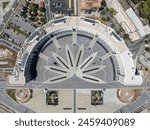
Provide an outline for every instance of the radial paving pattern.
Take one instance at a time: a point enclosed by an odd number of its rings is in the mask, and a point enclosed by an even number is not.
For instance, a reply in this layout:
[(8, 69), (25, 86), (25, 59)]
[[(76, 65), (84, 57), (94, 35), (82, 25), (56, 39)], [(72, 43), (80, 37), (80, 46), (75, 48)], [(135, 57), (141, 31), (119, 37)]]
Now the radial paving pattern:
[(130, 52), (125, 44), (124, 40), (119, 37), (112, 29), (103, 24), (98, 21), (95, 21), (91, 19), (80, 17), (67, 17), (52, 21), (51, 21), (39, 29), (28, 38), (18, 56), (17, 62), (14, 73), (9, 77), (8, 84), (16, 86), (25, 85), (29, 86), (31, 88), (56, 88), (92, 88), (92, 86), (99, 88), (114, 87), (121, 87), (122, 85), (129, 86), (140, 86), (142, 83), (142, 78), (141, 73), (137, 70), (133, 61), (131, 52)]
[[(56, 84), (61, 82), (62, 83), (68, 85), (73, 85), (71, 81), (76, 82), (74, 85), (79, 85), (78, 87), (84, 83), (84, 82), (91, 83), (102, 83), (111, 82), (115, 80), (116, 78), (116, 69), (114, 63), (115, 58), (113, 54), (113, 51), (100, 40), (102, 39), (98, 39), (93, 42), (93, 38), (92, 34), (78, 30), (76, 31), (77, 35), (74, 39), (73, 36), (73, 31), (67, 31), (67, 33), (62, 31), (54, 35), (53, 34), (53, 39), (49, 40), (42, 51), (39, 56), (40, 57), (37, 65), (37, 69), (38, 71), (36, 81), (45, 83), (46, 84)], [(73, 41), (73, 40), (77, 42), (73, 42)], [(51, 34), (48, 35), (51, 36)]]

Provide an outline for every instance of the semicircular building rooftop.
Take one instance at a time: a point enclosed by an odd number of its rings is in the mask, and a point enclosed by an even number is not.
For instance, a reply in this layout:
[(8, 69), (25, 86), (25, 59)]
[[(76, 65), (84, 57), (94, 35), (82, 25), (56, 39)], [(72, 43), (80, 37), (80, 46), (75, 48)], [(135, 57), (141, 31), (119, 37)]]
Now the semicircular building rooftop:
[(65, 17), (56, 20), (52, 20), (40, 28), (37, 29), (25, 42), (21, 51), (19, 52), (15, 69), (13, 74), (9, 77), (7, 81), (10, 86), (18, 86), (22, 85), (26, 86), (41, 88), (53, 87), (58, 88), (88, 88), (97, 87), (102, 88), (106, 86), (112, 87), (113, 85), (138, 86), (142, 85), (142, 79), (141, 72), (136, 69), (131, 53), (128, 49), (123, 39), (118, 36), (111, 28), (97, 21), (88, 18), (80, 17)]

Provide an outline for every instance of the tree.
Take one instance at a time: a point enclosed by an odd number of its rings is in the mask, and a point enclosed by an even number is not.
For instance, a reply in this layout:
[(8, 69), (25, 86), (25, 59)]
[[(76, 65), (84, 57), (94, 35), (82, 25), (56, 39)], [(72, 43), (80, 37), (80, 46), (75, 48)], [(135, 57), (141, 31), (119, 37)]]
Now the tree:
[(147, 18), (145, 19), (149, 20), (150, 23), (150, 8), (149, 10), (150, 6), (150, 1), (149, 0), (145, 0), (141, 2), (140, 2), (138, 6), (139, 14), (141, 18)]
[(38, 15), (37, 11), (33, 11), (32, 13), (33, 17), (34, 17)]
[(5, 27), (8, 29), (10, 29), (10, 26)]
[(138, 4), (140, 1), (141, 0), (131, 0), (134, 4)]
[(107, 16), (106, 21), (110, 21), (110, 17), (108, 17)]
[(111, 24), (111, 28), (114, 28), (116, 26), (113, 24)]
[(125, 32), (123, 28), (121, 26), (119, 30), (121, 32)]
[(146, 46), (145, 51), (150, 52), (150, 48), (148, 46), (147, 48)]
[(116, 31), (117, 34), (120, 34), (120, 31)]
[(113, 8), (110, 8), (109, 11), (110, 15), (116, 15), (117, 11)]
[(145, 71), (148, 71), (149, 69), (145, 67)]
[(129, 34), (124, 34), (124, 39), (129, 39)]
[(42, 18), (39, 20), (43, 23), (45, 23), (46, 22), (44, 18)]
[(102, 20), (105, 21), (106, 21), (106, 18), (102, 17)]
[(27, 16), (27, 14), (25, 12), (23, 15), (23, 18), (26, 18)]
[(106, 9), (107, 13), (109, 10), (108, 6)]
[(102, 6), (105, 7), (107, 6), (107, 4), (105, 0), (102, 1)]
[(101, 13), (101, 15), (106, 15), (106, 11), (103, 10)]
[(38, 4), (34, 4), (32, 2), (29, 6), (29, 9), (32, 11), (37, 11), (39, 9), (39, 5)]
[(39, 8), (40, 13), (41, 12), (45, 12), (45, 8)]

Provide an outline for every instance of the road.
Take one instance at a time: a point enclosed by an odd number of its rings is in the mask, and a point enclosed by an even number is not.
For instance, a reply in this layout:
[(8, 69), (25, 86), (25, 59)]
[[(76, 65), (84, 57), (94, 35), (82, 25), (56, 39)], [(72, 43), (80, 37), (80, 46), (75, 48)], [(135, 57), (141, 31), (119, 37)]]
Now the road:
[(51, 19), (52, 21), (52, 17), (53, 18), (51, 9), (50, 4), (50, 0), (43, 0), (45, 1), (46, 15), (46, 20), (48, 23)]
[(130, 104), (126, 105), (115, 111), (115, 113), (132, 113), (140, 109), (141, 111), (141, 109), (144, 110), (147, 102), (150, 101), (150, 95), (146, 92), (144, 91), (136, 101)]
[(12, 68), (0, 68), (0, 72), (8, 72), (12, 73), (14, 69)]
[(13, 44), (10, 42), (3, 39), (0, 39), (0, 44), (2, 44), (15, 51), (15, 52), (19, 52), (20, 50), (20, 48), (14, 44)]
[(0, 24), (0, 35), (3, 31), (3, 30), (8, 22), (12, 15), (14, 10), (18, 3), (18, 0), (15, 0), (13, 4), (12, 5), (12, 6), (9, 10), (5, 15), (3, 18), (2, 24), (1, 22)]
[(8, 20), (11, 16), (13, 12), (13, 10), (11, 8), (5, 15), (3, 18), (3, 22), (4, 24), (7, 23)]
[(7, 86), (6, 81), (0, 81), (0, 91), (7, 88)]
[(12, 5), (12, 9), (16, 9), (15, 8), (17, 5), (19, 0), (15, 0), (13, 4)]
[[(2, 90), (10, 87), (7, 87), (6, 82), (0, 82), (0, 101), (4, 103), (15, 112), (33, 112), (33, 111), (26, 107), (22, 105), (15, 103), (6, 93), (6, 92)], [(150, 105), (146, 102), (150, 100), (150, 96), (146, 90), (145, 90), (138, 100), (115, 111), (116, 112), (134, 112), (140, 109), (145, 109), (150, 106)], [(142, 54), (145, 41), (145, 38), (143, 38), (132, 45), (127, 43), (126, 43), (133, 55), (134, 60)], [(15, 0), (14, 4), (12, 6), (5, 16), (0, 26), (0, 32), (2, 32), (5, 26), (8, 22), (10, 18), (12, 15), (13, 11), (16, 6), (18, 2), (18, 0)], [(51, 86), (47, 85), (44, 85), (40, 83), (31, 83), (26, 86), (33, 89), (44, 89), (44, 87), (46, 88), (49, 86), (50, 89), (56, 89), (56, 87), (55, 85)], [(47, 22), (48, 22), (53, 18), (50, 6), (50, 0), (45, 0), (46, 14)], [(20, 48), (5, 40), (1, 39), (0, 38), (0, 43), (3, 44), (13, 50), (17, 52), (21, 49)], [(100, 87), (103, 88), (117, 88), (122, 87), (120, 83), (116, 82), (108, 84), (102, 84)], [(13, 71), (13, 69), (9, 68), (2, 68), (1, 67), (0, 72), (4, 72)], [(77, 87), (79, 89), (83, 89), (91, 88), (91, 86), (88, 87), (86, 84), (87, 87), (83, 86), (81, 88)], [(146, 87), (150, 87), (150, 82), (148, 82)], [(63, 89), (67, 86), (62, 86), (58, 89)], [(116, 23), (115, 18), (111, 20), (115, 23)], [(94, 88), (100, 88), (98, 87), (95, 84)], [(115, 26), (119, 29), (121, 27), (117, 26)], [(76, 8), (77, 10), (77, 14), (78, 12), (78, 8)], [(75, 110), (77, 108), (74, 108), (74, 112)], [(150, 36), (147, 38), (150, 39)], [(78, 1), (76, 4), (78, 5)], [(74, 102), (76, 102), (75, 100), (74, 98)], [(126, 87), (128, 86), (123, 86)], [(114, 24), (116, 25), (118, 24)], [(75, 95), (75, 92), (74, 93)]]
[(21, 104), (18, 104), (9, 97), (5, 90), (0, 90), (0, 102), (1, 102), (11, 110), (15, 112), (26, 113), (33, 113), (35, 112), (30, 109)]
[[(106, 88), (107, 89), (112, 89), (127, 88), (138, 89), (138, 88), (140, 89), (144, 87), (145, 86), (138, 86), (140, 87), (134, 86), (126, 86), (122, 84), (119, 82), (106, 83), (102, 84), (98, 85), (100, 84), (96, 84), (91, 87), (91, 84), (89, 83), (85, 84), (85, 83), (79, 85), (75, 85), (78, 80), (77, 81), (73, 80), (75, 81), (69, 81), (73, 83), (70, 85), (64, 83), (60, 85), (54, 84), (53, 85), (40, 83), (33, 81), (30, 82), (26, 84), (25, 85), (24, 87), (32, 89), (75, 89), (73, 88), (78, 89), (102, 89)], [(4, 86), (4, 88), (9, 88), (20, 89), (23, 87), (15, 86)], [(150, 82), (147, 81), (146, 83), (148, 87), (149, 89), (150, 87), (150, 86), (148, 86)]]
[(146, 59), (144, 55), (143, 55), (139, 57), (139, 62), (145, 67), (150, 70), (150, 61)]
[(9, 108), (9, 107), (4, 104), (5, 103), (0, 102), (0, 113), (14, 113), (14, 111), (10, 109)]
[[(143, 82), (144, 91), (140, 97), (139, 96), (138, 100), (130, 104), (126, 105), (115, 111), (115, 113), (124, 113), (135, 112), (144, 110), (150, 106), (150, 105), (147, 104), (148, 101), (150, 101), (150, 95), (147, 91), (147, 84), (146, 80), (144, 84)], [(40, 88), (38, 86), (34, 86), (34, 88), (30, 86), (28, 86), (30, 89), (44, 89), (44, 86), (40, 86)], [(2, 87), (0, 87), (2, 90), (4, 84), (5, 87), (6, 86), (6, 82), (2, 82), (1, 82), (0, 86)], [(76, 101), (76, 99), (75, 90), (78, 88), (74, 88), (74, 105)], [(45, 86), (46, 88), (51, 89), (58, 89), (55, 86), (48, 88), (48, 86)], [(150, 76), (150, 75), (147, 75), (145, 78), (145, 80), (149, 78)], [(13, 105), (11, 103), (6, 101), (6, 104), (10, 103), (9, 106)], [(74, 112), (76, 112), (76, 106), (74, 106)], [(63, 89), (65, 88), (61, 86), (59, 89)], [(116, 86), (112, 87), (114, 88), (110, 88), (112, 89), (116, 88)], [(19, 109), (16, 109), (17, 111), (21, 109), (17, 107)], [(25, 111), (24, 109), (20, 111)], [(8, 85), (5, 89), (8, 87), (9, 89)], [(17, 87), (20, 89), (23, 89), (21, 88)], [(106, 89), (106, 84), (105, 87)], [(9, 87), (12, 88), (14, 87)], [(83, 88), (86, 89), (88, 88)], [(3, 83), (3, 85), (1, 84)], [(148, 87), (150, 87), (149, 85)], [(1, 96), (1, 92), (0, 94)]]
[(150, 84), (150, 74), (148, 74), (144, 76), (144, 81), (143, 85), (144, 85), (146, 92), (148, 88), (149, 90)]
[(150, 41), (150, 35), (144, 37), (143, 38), (136, 42), (131, 45), (127, 45), (129, 49), (133, 55), (133, 59), (137, 59), (138, 58), (143, 54), (145, 49), (145, 45), (146, 41)]
[(150, 107), (150, 102), (149, 104), (150, 98), (150, 92), (148, 92), (148, 88), (150, 87), (150, 81), (147, 80), (150, 78), (150, 74), (148, 74), (144, 77), (143, 88), (143, 92), (138, 99), (139, 100), (137, 100), (134, 102), (130, 104), (124, 106), (115, 111), (115, 113), (127, 113), (136, 112), (140, 112)]
[[(146, 81), (143, 83), (143, 87), (142, 87), (144, 91), (138, 99), (139, 100), (137, 100), (134, 102), (130, 104), (126, 105), (115, 111), (115, 113), (126, 113), (135, 112), (137, 111), (146, 109), (146, 108), (150, 106), (146, 104), (148, 103), (146, 102), (150, 101), (150, 95), (148, 91), (147, 92), (147, 87), (150, 87), (150, 86), (147, 86), (147, 82)], [(0, 84), (0, 88), (3, 89), (4, 87), (4, 85), (7, 89), (10, 88), (8, 89), (12, 88), (10, 89), (16, 89), (17, 87), (16, 88), (10, 87), (9, 88), (6, 84), (6, 82), (1, 82)], [(44, 89), (44, 88), (44, 86), (39, 86), (41, 87), (35, 86), (34, 87), (34, 88), (30, 86), (26, 86), (27, 88), (34, 89)], [(49, 87), (49, 88), (48, 88), (48, 87), (49, 86), (45, 86), (45, 88), (47, 88), (49, 89), (64, 89), (64, 87), (62, 86), (58, 88), (55, 87), (57, 86), (50, 87), (50, 84)], [(74, 103), (76, 102), (75, 97), (76, 97), (75, 92), (76, 89), (81, 89), (79, 88), (71, 88), (74, 89)], [(145, 80), (149, 78), (150, 76), (150, 75), (147, 75), (145, 78)], [(110, 89), (114, 89), (115, 88), (116, 90), (116, 86), (112, 86), (114, 87)], [(75, 105), (74, 111), (76, 110), (76, 106)], [(19, 87), (18, 87), (18, 89), (23, 89)], [(86, 89), (88, 88), (84, 88), (84, 86), (83, 86), (82, 90), (83, 88)], [(121, 88), (124, 86), (120, 86)], [(92, 88), (95, 89), (95, 88), (96, 87)], [(105, 87), (106, 89), (106, 84)], [(91, 85), (90, 88), (91, 90)], [(0, 94), (1, 96), (1, 92)]]
[(134, 48), (131, 49), (130, 47), (131, 50), (130, 50), (133, 55), (133, 59), (137, 59), (138, 58), (144, 53), (145, 47), (145, 41), (144, 41), (138, 45)]
[[(132, 43), (128, 40), (129, 41), (125, 40), (127, 41), (125, 42), (127, 46), (133, 55), (133, 59), (137, 59), (138, 56), (139, 58), (140, 54), (141, 56), (144, 51), (144, 46), (146, 38), (148, 40), (150, 40), (150, 35), (148, 35), (144, 37), (136, 42)], [(110, 17), (112, 22), (113, 23), (114, 23), (116, 30), (120, 30), (120, 27), (116, 19), (113, 17), (108, 13), (106, 13), (106, 17)], [(120, 33), (123, 38), (124, 33), (122, 32), (120, 32)], [(129, 1), (131, 0), (127, 0)]]

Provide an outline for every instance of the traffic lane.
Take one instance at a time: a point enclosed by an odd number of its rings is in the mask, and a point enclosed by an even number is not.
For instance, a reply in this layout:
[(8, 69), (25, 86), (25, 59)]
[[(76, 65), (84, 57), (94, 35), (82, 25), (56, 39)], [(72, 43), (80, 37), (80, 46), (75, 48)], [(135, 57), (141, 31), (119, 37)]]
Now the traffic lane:
[(144, 44), (143, 46), (141, 46), (135, 50), (130, 52), (132, 52), (133, 55), (134, 53), (133, 58), (134, 59), (135, 59), (139, 57), (144, 53), (145, 48)]
[(15, 0), (15, 1), (12, 6), (12, 8), (15, 8), (17, 6), (18, 2), (18, 0)]
[(46, 14), (47, 18), (46, 18), (48, 23), (49, 20), (51, 20), (51, 14), (50, 7), (49, 6), (51, 5), (46, 5)]
[(3, 18), (3, 22), (4, 24), (7, 23), (7, 22), (10, 17), (12, 13), (12, 9), (10, 9)]
[(150, 35), (146, 35), (148, 36), (145, 36), (141, 39), (139, 41), (132, 43), (134, 44), (129, 44), (127, 45), (129, 49), (135, 48), (135, 47), (140, 45), (144, 43), (143, 42), (149, 41), (150, 39)]
[(33, 111), (27, 107), (21, 104), (18, 104), (11, 99), (7, 94), (5, 91), (0, 91), (0, 101), (4, 103), (6, 105), (12, 110), (16, 112), (27, 113), (28, 112), (32, 113), (35, 111)]
[(45, 4), (49, 4), (49, 0), (45, 0)]
[(8, 42), (4, 40), (0, 39), (0, 43), (2, 43), (10, 47), (12, 47), (12, 45)]
[(0, 39), (0, 43), (10, 48), (11, 49), (12, 49), (17, 52), (21, 51), (20, 50), (20, 48), (15, 45), (11, 45), (13, 44), (8, 41), (3, 40), (5, 39)]
[(13, 49), (17, 51), (18, 53), (20, 50), (21, 49), (15, 46), (13, 46)]
[(132, 49), (133, 48), (134, 48), (140, 45), (144, 42), (144, 39), (142, 39), (139, 41), (131, 44), (127, 44), (127, 47)]
[(4, 28), (6, 23), (7, 23), (9, 19), (12, 14), (12, 9), (8, 11), (3, 18), (2, 24), (0, 26), (0, 32), (3, 31)]
[(2, 24), (4, 23), (0, 24), (0, 31), (4, 28), (4, 24)]
[(14, 46), (11, 46), (11, 47), (6, 44), (2, 43), (3, 45), (16, 52), (19, 52), (17, 50), (12, 47)]
[(1, 67), (0, 72), (9, 72), (11, 73), (15, 70), (13, 68), (2, 68)]

